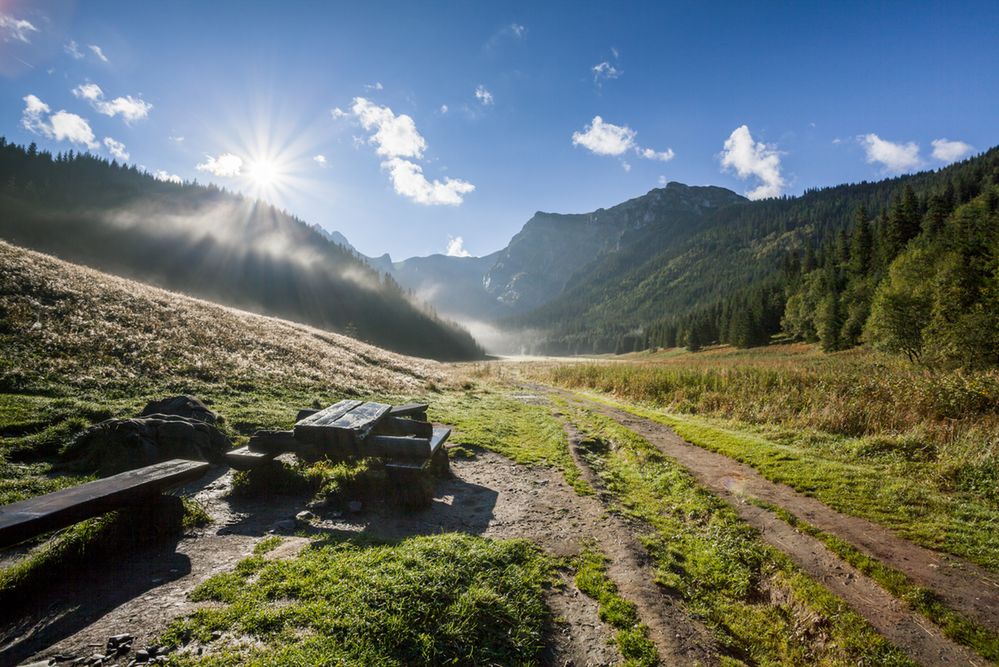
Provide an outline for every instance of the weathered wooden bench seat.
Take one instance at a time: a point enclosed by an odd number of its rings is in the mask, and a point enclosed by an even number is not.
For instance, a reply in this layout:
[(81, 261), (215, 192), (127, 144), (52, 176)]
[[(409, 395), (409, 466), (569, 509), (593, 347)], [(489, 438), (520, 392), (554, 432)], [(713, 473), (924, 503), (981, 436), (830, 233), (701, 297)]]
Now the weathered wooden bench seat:
[(208, 462), (174, 459), (145, 467), (128, 471), (44, 495), (0, 506), (0, 548), (10, 546), (37, 535), (68, 526), (163, 492), (169, 488), (201, 477), (209, 468)]

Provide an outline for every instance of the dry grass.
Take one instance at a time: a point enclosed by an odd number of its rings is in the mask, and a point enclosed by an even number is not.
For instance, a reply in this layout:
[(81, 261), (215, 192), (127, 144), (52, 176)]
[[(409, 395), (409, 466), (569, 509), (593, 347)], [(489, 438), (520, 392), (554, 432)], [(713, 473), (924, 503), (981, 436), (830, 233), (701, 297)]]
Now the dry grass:
[(0, 391), (32, 392), (52, 384), (75, 389), (134, 392), (136, 387), (173, 384), (179, 377), (191, 382), (218, 383), (234, 387), (270, 385), (329, 393), (404, 393), (420, 390), (429, 383), (445, 384), (448, 378), (440, 364), (394, 354), (349, 338), (291, 322), (231, 309), (98, 272), (0, 242), (0, 337), (5, 351), (0, 362)]

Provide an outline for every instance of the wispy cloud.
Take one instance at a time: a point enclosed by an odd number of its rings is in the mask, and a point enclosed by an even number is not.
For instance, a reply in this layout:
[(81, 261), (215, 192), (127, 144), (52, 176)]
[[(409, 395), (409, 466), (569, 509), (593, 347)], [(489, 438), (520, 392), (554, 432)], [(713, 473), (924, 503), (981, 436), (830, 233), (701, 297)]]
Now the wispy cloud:
[(490, 106), (494, 104), (494, 98), (491, 92), (482, 85), (480, 85), (475, 88), (474, 94), (475, 98), (484, 106)]
[(623, 72), (609, 63), (607, 60), (594, 65), (591, 69), (594, 77), (594, 82), (599, 86), (603, 81), (615, 79), (621, 76)]
[(0, 12), (0, 39), (5, 42), (16, 41), (27, 44), (31, 43), (30, 34), (38, 32), (38, 28), (29, 21), (24, 19), (20, 19), (5, 13)]
[(100, 86), (94, 83), (86, 83), (78, 86), (72, 90), (74, 95), (89, 102), (92, 107), (101, 114), (113, 117), (119, 115), (128, 123), (144, 119), (148, 116), (153, 105), (141, 99), (129, 95), (108, 100), (104, 99), (104, 94)]
[(321, 154), (317, 154), (312, 158), (315, 163), (321, 167), (325, 167), (327, 164), (327, 158)]
[(23, 98), (25, 108), (22, 113), (21, 125), (30, 132), (60, 141), (67, 141), (85, 146), (90, 149), (97, 149), (99, 145), (87, 120), (75, 114), (62, 110), (50, 115), (50, 107), (32, 93)]
[(107, 64), (109, 61), (108, 57), (105, 55), (100, 46), (92, 44), (87, 46), (94, 54), (98, 59)]
[(110, 137), (105, 137), (103, 143), (111, 155), (118, 160), (123, 161), (129, 160), (130, 156), (126, 149), (125, 144)]
[(720, 157), (723, 170), (733, 170), (740, 179), (744, 180), (754, 177), (760, 181), (760, 185), (746, 194), (748, 198), (755, 200), (779, 196), (787, 184), (781, 173), (781, 159), (779, 151), (774, 146), (754, 141), (747, 125), (742, 125), (734, 130), (724, 144)]
[[(676, 157), (673, 150), (668, 148), (664, 151), (657, 151), (653, 149), (639, 146), (636, 141), (637, 132), (626, 125), (614, 125), (603, 120), (601, 116), (595, 116), (591, 122), (581, 131), (574, 132), (572, 136), (572, 145), (581, 146), (597, 155), (620, 157), (631, 150), (640, 158), (666, 162)], [(632, 166), (624, 161), (622, 165), (628, 172)]]
[(447, 256), (458, 257), (470, 257), (471, 253), (464, 248), (464, 242), (462, 236), (449, 236), (447, 245), (446, 254)]
[(871, 164), (881, 164), (887, 173), (900, 173), (910, 171), (920, 167), (923, 163), (919, 155), (919, 146), (916, 142), (897, 143), (882, 139), (876, 133), (869, 133), (857, 138), (865, 150), (867, 162)]
[(937, 160), (947, 163), (953, 162), (961, 159), (971, 153), (974, 149), (972, 146), (962, 141), (952, 140), (942, 138), (933, 140), (930, 144), (933, 146), (932, 157)]
[(475, 190), (474, 184), (458, 179), (430, 180), (424, 175), (422, 166), (414, 160), (421, 160), (428, 143), (418, 131), (414, 120), (406, 114), (396, 115), (389, 107), (378, 105), (364, 98), (358, 97), (353, 100), (350, 115), (336, 107), (332, 112), (334, 119), (352, 115), (369, 134), (366, 143), (373, 145), (377, 154), (385, 158), (381, 165), (382, 169), (388, 172), (395, 191), (417, 203), (427, 205), (461, 205), (465, 195)]
[(379, 81), (372, 84), (365, 85), (364, 88), (369, 91), (382, 91), (384, 88), (383, 84)]
[(229, 178), (237, 176), (241, 174), (244, 163), (243, 158), (231, 153), (224, 153), (216, 157), (210, 155), (206, 155), (206, 159), (203, 163), (197, 164), (195, 168), (199, 171), (206, 172), (222, 178)]
[(64, 51), (73, 58), (78, 60), (84, 58), (84, 54), (79, 50), (79, 46), (75, 40), (71, 40), (63, 46)]

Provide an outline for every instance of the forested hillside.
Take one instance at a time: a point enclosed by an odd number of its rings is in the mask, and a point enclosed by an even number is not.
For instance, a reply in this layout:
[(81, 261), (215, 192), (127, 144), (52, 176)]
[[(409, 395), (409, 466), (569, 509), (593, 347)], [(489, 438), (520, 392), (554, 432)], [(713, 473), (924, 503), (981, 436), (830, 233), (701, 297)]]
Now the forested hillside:
[[(995, 356), (995, 340), (987, 334), (995, 309), (996, 259), (995, 187), (999, 179), (999, 148), (935, 172), (811, 191), (801, 196), (731, 204), (713, 211), (687, 239), (665, 237), (653, 227), (635, 241), (584, 265), (555, 300), (509, 322), (515, 329), (536, 331), (534, 350), (549, 353), (621, 352), (657, 347), (686, 346), (691, 349), (718, 342), (744, 347), (764, 344), (776, 335), (822, 343), (830, 351), (866, 341), (916, 357), (928, 352), (942, 358)], [(963, 336), (975, 336), (973, 354), (955, 340)]]
[(217, 302), (334, 330), (401, 353), (447, 360), (478, 358), (482, 352), (467, 332), (416, 303), (394, 280), (376, 271), (351, 252), (290, 215), (267, 204), (211, 187), (159, 181), (139, 170), (82, 153), (52, 154), (11, 144), (0, 137), (0, 239), (117, 274)]

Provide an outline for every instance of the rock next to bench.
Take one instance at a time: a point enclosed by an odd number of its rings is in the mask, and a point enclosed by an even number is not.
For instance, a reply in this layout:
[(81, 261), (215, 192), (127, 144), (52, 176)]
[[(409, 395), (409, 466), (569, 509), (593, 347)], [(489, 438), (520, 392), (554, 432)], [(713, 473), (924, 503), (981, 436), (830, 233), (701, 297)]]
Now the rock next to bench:
[(201, 401), (195, 397), (188, 395), (181, 395), (150, 401), (139, 415), (141, 417), (157, 415), (173, 415), (197, 420), (216, 425), (219, 421), (219, 415), (211, 410)]
[(172, 415), (157, 414), (133, 419), (110, 419), (90, 427), (77, 436), (70, 449), (89, 469), (97, 469), (102, 476), (142, 467), (174, 458), (220, 463), (231, 446), (229, 438), (213, 425), (202, 420)]

